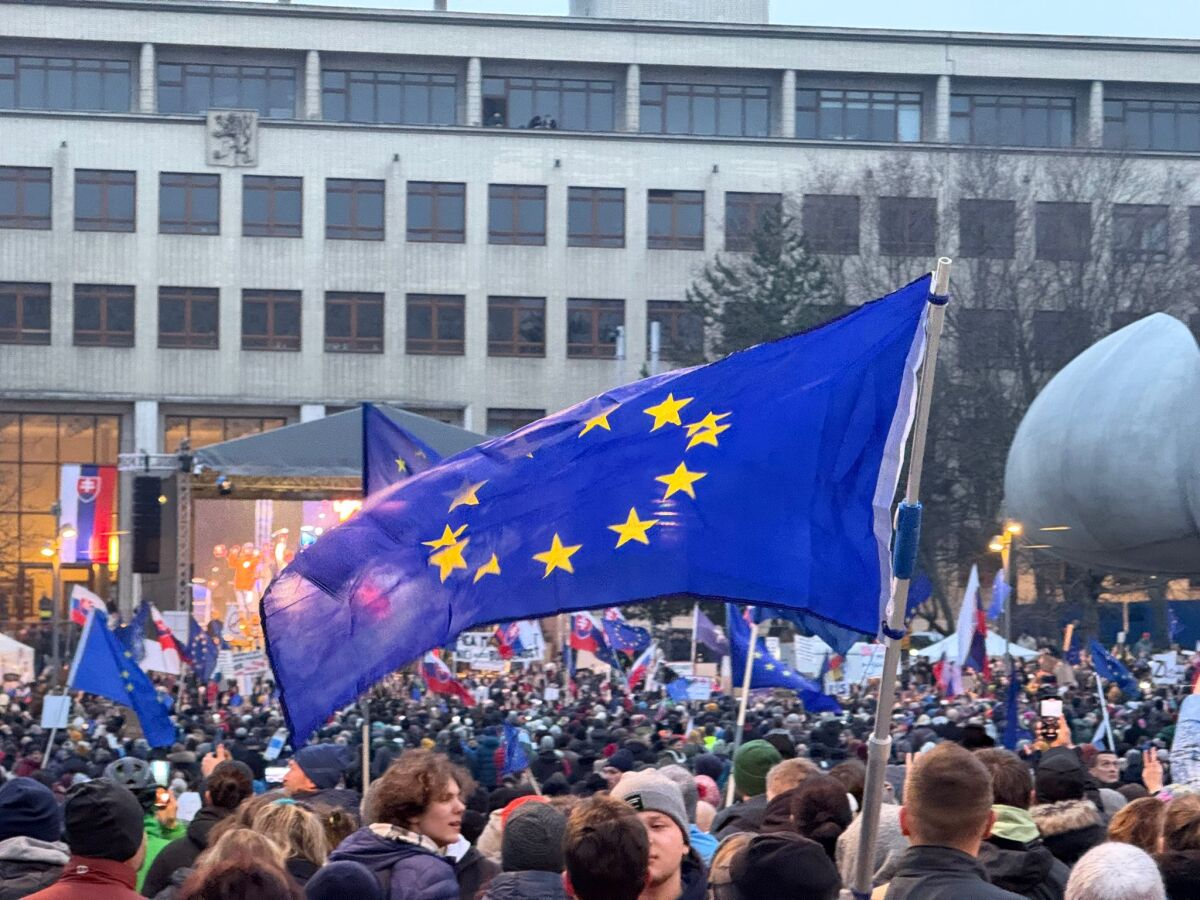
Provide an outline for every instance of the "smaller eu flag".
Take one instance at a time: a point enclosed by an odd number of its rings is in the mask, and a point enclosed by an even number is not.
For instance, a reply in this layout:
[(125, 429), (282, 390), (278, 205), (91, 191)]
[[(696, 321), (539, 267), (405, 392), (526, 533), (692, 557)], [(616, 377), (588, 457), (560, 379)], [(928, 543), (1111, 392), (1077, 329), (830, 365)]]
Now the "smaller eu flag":
[(166, 709), (160, 702), (150, 679), (140, 668), (129, 651), (124, 649), (108, 626), (106, 615), (94, 608), (89, 614), (72, 664), (67, 683), (69, 687), (101, 696), (132, 709), (137, 715), (148, 743), (153, 747), (173, 745), (177, 731)]
[(529, 767), (529, 759), (524, 747), (520, 740), (520, 730), (512, 724), (504, 723), (504, 763), (501, 775), (515, 774), (524, 770)]
[(643, 651), (651, 644), (651, 635), (647, 629), (631, 625), (626, 621), (620, 611), (614, 607), (606, 610), (603, 617), (603, 628), (610, 647), (615, 651), (635, 654)]
[(427, 470), (441, 460), (441, 456), (426, 444), (394, 422), (372, 404), (364, 402), (362, 410), (362, 488), (364, 496), (368, 496), (411, 475)]
[(140, 664), (145, 656), (145, 638), (148, 628), (151, 624), (149, 606), (144, 599), (135, 609), (130, 620), (127, 624), (119, 625), (115, 631), (116, 637), (134, 661)]
[[(763, 641), (759, 639), (755, 644), (750, 686), (751, 690), (767, 688), (781, 688), (795, 691), (799, 694), (807, 710), (811, 712), (841, 712), (841, 708), (837, 701), (825, 694), (816, 683), (801, 676), (770, 653)], [(745, 669), (747, 648), (750, 640), (751, 627), (745, 616), (732, 604), (727, 604), (727, 622), (726, 629), (730, 644), (731, 668), (735, 685), (740, 686)]]
[(696, 641), (702, 644), (719, 655), (724, 655), (728, 653), (728, 641), (719, 634), (714, 624), (697, 605), (695, 609), (695, 620), (694, 624)]
[(1089, 645), (1093, 668), (1100, 677), (1111, 682), (1116, 682), (1123, 692), (1132, 695), (1137, 695), (1139, 691), (1138, 683), (1130, 671), (1118, 660), (1114, 657), (1097, 641), (1093, 639)]
[(220, 647), (216, 639), (210, 635), (193, 616), (189, 621), (189, 638), (187, 646), (187, 653), (190, 658), (193, 669), (200, 681), (207, 682), (211, 680), (216, 669)]
[(999, 619), (1003, 613), (1007, 601), (1010, 595), (1011, 590), (1007, 583), (1003, 568), (997, 572), (993, 582), (991, 600), (986, 616), (993, 621)]

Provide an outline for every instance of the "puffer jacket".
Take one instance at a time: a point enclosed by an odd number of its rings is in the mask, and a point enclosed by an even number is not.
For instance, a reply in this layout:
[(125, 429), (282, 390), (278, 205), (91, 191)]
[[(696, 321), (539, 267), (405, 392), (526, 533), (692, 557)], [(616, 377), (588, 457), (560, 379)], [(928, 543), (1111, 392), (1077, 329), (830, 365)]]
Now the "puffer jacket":
[(1074, 865), (1086, 851), (1106, 840), (1106, 830), (1099, 811), (1091, 800), (1081, 799), (1033, 806), (1029, 812), (1041, 835), (1045, 845), (1055, 857), (1069, 867)]
[(530, 871), (506, 872), (497, 875), (491, 882), (482, 900), (567, 900), (561, 873), (528, 870)]
[(459, 900), (459, 888), (452, 860), (414, 844), (378, 835), (367, 826), (348, 836), (329, 857), (330, 861), (349, 860), (361, 863), (376, 874), (381, 884), (385, 886), (389, 900)]
[(49, 886), (57, 880), (69, 857), (69, 850), (64, 842), (47, 842), (24, 836), (16, 836), (0, 842), (0, 900), (18, 900)]
[(1062, 900), (1070, 871), (1066, 865), (1055, 857), (1040, 839), (1022, 843), (993, 836), (982, 843), (978, 858), (992, 884), (1032, 900)]
[(1008, 892), (988, 882), (985, 872), (976, 859), (957, 849), (937, 846), (913, 846), (903, 855), (894, 877), (883, 893), (885, 900), (1020, 900), (1019, 895)]

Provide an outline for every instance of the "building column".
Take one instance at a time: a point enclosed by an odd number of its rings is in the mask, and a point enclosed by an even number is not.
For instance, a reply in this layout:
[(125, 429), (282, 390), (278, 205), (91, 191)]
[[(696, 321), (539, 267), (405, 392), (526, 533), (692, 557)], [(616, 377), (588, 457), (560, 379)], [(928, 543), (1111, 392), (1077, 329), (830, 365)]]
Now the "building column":
[(70, 150), (67, 141), (63, 140), (55, 152), (52, 174), (53, 189), (51, 205), (53, 275), (51, 279), (51, 342), (56, 345), (68, 345), (72, 344), (73, 308), (74, 239), (74, 175)]
[(640, 66), (636, 64), (629, 64), (626, 71), (625, 90), (624, 131), (636, 133), (640, 131)]
[(1096, 80), (1091, 83), (1090, 89), (1087, 124), (1086, 145), (1090, 147), (1103, 147), (1104, 121), (1104, 85), (1102, 81)]
[(794, 138), (796, 134), (795, 114), (796, 102), (796, 71), (791, 69), (783, 70), (780, 85), (779, 112), (777, 120), (777, 127), (774, 131), (775, 136), (787, 138)]
[(317, 420), (325, 417), (326, 413), (326, 408), (324, 404), (301, 404), (299, 410), (299, 419), (300, 423), (305, 423)]
[(940, 143), (948, 143), (950, 139), (950, 76), (944, 74), (938, 76), (936, 85), (933, 141)]
[(310, 50), (306, 52), (305, 69), (304, 118), (310, 120), (318, 120), (322, 118), (321, 68), (320, 55), (317, 50)]
[(151, 43), (145, 43), (141, 45), (139, 65), (138, 98), (137, 112), (149, 114), (157, 113), (155, 45)]
[(468, 59), (466, 85), (466, 125), (471, 126), (482, 126), (482, 69), (480, 57), (472, 57)]

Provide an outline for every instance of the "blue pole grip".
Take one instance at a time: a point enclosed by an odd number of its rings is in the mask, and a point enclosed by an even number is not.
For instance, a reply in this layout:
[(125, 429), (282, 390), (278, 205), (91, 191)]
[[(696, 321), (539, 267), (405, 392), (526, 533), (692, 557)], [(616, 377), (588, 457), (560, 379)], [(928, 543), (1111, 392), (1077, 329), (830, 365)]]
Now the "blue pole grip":
[(923, 508), (920, 502), (915, 503), (901, 503), (898, 510), (893, 552), (893, 573), (896, 578), (910, 580), (915, 571), (918, 552)]

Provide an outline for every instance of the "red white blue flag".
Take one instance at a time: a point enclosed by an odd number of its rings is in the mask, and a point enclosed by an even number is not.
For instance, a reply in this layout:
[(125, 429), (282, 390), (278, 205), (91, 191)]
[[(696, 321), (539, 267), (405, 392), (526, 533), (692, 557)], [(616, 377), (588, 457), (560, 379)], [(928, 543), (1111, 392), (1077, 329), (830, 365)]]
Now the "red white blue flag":
[(64, 563), (89, 563), (105, 565), (109, 563), (109, 539), (112, 534), (116, 495), (117, 469), (112, 466), (82, 465), (72, 464), (61, 466), (59, 499), (61, 506), (60, 523), (74, 527), (77, 536), (63, 539), (60, 546), (60, 560)]
[(70, 597), (70, 618), (72, 622), (81, 626), (86, 624), (87, 614), (91, 609), (95, 609), (108, 615), (108, 609), (103, 599), (83, 586), (78, 584), (72, 586)]
[(467, 706), (474, 706), (476, 702), (474, 698), (466, 688), (456, 679), (447, 665), (440, 657), (438, 651), (430, 651), (424, 655), (421, 665), (421, 674), (428, 690), (432, 693), (449, 695), (457, 697)]

